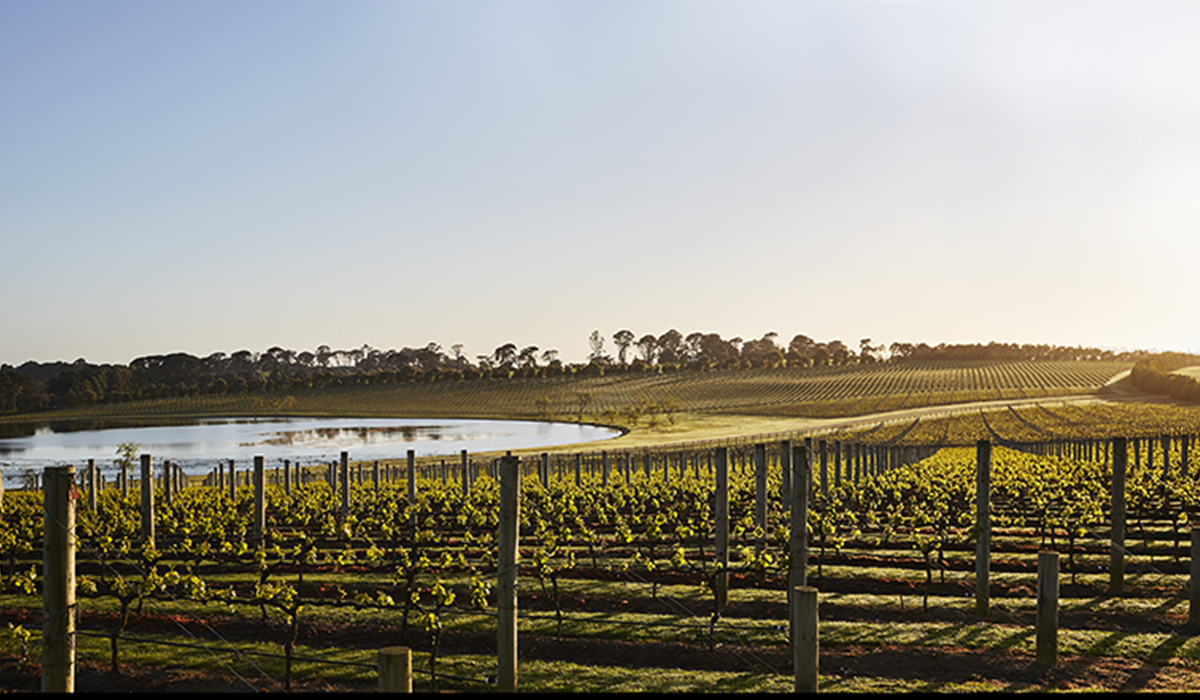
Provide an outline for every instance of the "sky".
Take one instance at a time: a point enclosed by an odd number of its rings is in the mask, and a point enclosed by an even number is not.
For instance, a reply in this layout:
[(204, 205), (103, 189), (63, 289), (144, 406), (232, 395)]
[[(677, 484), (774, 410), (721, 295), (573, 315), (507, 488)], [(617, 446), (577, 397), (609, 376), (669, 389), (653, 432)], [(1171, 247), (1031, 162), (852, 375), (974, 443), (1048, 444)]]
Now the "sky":
[(125, 364), (143, 355), (295, 349), (464, 345), (469, 358), (507, 343), (557, 350), (564, 361), (584, 361), (590, 333), (631, 329), (637, 337), (673, 329), (753, 339), (770, 332), (846, 342), (1036, 343), (1200, 352), (1200, 273), (1200, 3), (1074, 1), (832, 2), (679, 0), (426, 1), (192, 0), (0, 0), (0, 363), (72, 361)]

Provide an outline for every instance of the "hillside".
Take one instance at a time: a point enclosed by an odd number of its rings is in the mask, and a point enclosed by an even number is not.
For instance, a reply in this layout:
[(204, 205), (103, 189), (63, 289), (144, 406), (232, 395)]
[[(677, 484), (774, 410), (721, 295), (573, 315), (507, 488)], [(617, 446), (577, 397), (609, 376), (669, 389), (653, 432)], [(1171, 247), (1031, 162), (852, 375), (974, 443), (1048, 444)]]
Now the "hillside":
[(653, 422), (668, 423), (679, 414), (806, 418), (830, 418), (969, 402), (1094, 394), (1115, 374), (1129, 369), (1132, 363), (1111, 361), (1042, 362), (968, 361), (931, 361), (869, 364), (848, 367), (736, 369), (701, 372), (626, 373), (604, 376), (444, 381), (326, 388), (299, 391), (233, 395), (208, 395), (147, 400), (56, 411), (38, 416), (48, 418), (190, 415), (194, 414), (263, 415), (273, 414), (498, 417), (595, 421), (633, 426)]

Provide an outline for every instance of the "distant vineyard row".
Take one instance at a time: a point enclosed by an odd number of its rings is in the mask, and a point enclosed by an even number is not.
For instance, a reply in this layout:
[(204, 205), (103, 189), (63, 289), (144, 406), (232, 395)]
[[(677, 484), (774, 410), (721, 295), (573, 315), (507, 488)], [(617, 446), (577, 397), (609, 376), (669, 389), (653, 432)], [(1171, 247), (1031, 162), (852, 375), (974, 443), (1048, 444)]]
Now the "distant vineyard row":
[(501, 381), (484, 379), (375, 386), (326, 387), (300, 392), (263, 392), (252, 394), (173, 397), (59, 412), (56, 416), (176, 415), (221, 413), (230, 415), (325, 414), (450, 417), (506, 417), (593, 421), (630, 425), (641, 421), (670, 419), (674, 412), (801, 417), (848, 416), (966, 402), (1093, 394), (1114, 375), (1129, 368), (1132, 363), (1107, 361), (1063, 362), (932, 361), (843, 367), (789, 368), (537, 378)]
[(968, 412), (838, 431), (830, 434), (827, 439), (870, 444), (912, 445), (970, 445), (983, 438), (998, 443), (1039, 443), (1054, 441), (1109, 439), (1115, 437), (1151, 437), (1163, 435), (1200, 435), (1200, 407), (1136, 402), (1132, 403), (1094, 402), (1015, 406), (992, 410)]

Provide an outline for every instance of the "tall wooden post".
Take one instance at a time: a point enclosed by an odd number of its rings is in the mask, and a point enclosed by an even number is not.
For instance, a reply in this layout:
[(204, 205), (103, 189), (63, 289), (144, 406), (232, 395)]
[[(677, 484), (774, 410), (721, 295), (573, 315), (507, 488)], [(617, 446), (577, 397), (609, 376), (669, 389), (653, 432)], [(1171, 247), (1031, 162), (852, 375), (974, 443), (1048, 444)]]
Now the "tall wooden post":
[(715, 461), (714, 530), (714, 546), (716, 571), (714, 581), (716, 604), (718, 608), (723, 608), (728, 602), (729, 531), (729, 469), (727, 447), (716, 448)]
[(154, 483), (151, 466), (151, 454), (141, 454), (140, 461), (141, 519), (141, 534), (143, 542), (154, 543), (155, 535), (154, 488)]
[(820, 489), (823, 499), (827, 499), (828, 495), (828, 448), (826, 440), (822, 439), (818, 441), (820, 480)]
[(503, 692), (514, 692), (517, 688), (517, 577), (519, 562), (518, 542), (519, 538), (518, 526), (520, 519), (520, 464), (518, 458), (512, 457), (511, 453), (500, 461), (500, 509), (498, 539), (498, 583), (497, 587), (498, 629), (498, 689)]
[(755, 554), (761, 554), (765, 548), (765, 540), (767, 536), (767, 471), (765, 449), (765, 444), (759, 443), (754, 445), (754, 462), (756, 482), (755, 497), (755, 522), (756, 526), (762, 534), (755, 537)]
[(611, 467), (609, 455), (607, 451), (602, 451), (601, 456), (602, 469), (601, 473), (602, 477), (602, 488), (607, 488), (609, 484), (610, 472)]
[(341, 522), (345, 523), (349, 515), (350, 503), (350, 475), (347, 451), (341, 451), (339, 456), (338, 473), (337, 479), (340, 490), (340, 504)]
[(43, 554), (43, 609), (42, 632), (43, 639), (41, 692), (74, 692), (75, 657), (75, 505), (72, 490), (75, 474), (75, 466), (46, 467), (43, 480), (44, 497)]
[(231, 502), (236, 504), (237, 497), (236, 494), (236, 470), (235, 461), (231, 459), (229, 462), (229, 494)]
[(462, 493), (464, 497), (468, 496), (470, 492), (469, 460), (468, 456), (468, 452), (466, 449), (462, 449), (460, 453), (460, 464), (462, 472)]
[(1171, 440), (1169, 436), (1164, 435), (1160, 438), (1162, 453), (1162, 470), (1163, 478), (1165, 479), (1169, 478), (1170, 472), (1170, 444)]
[(810, 502), (814, 491), (814, 476), (812, 466), (813, 460), (816, 454), (814, 440), (811, 436), (804, 439), (804, 445), (806, 449), (807, 460), (808, 458), (807, 481), (804, 488), (807, 490), (807, 496)]
[[(97, 508), (99, 472), (94, 459), (88, 459), (88, 502), (90, 511), (95, 512)], [(0, 479), (0, 496), (3, 492), (2, 479)]]
[(985, 618), (989, 615), (990, 601), (990, 496), (991, 446), (989, 440), (978, 440), (977, 445), (976, 522), (977, 537), (975, 566), (976, 570), (976, 615), (981, 618)]
[(164, 504), (169, 507), (172, 502), (172, 463), (168, 460), (164, 460), (162, 467), (163, 471), (163, 488)]
[(794, 680), (794, 690), (798, 693), (816, 693), (818, 689), (819, 656), (818, 615), (818, 592), (816, 588), (805, 586), (797, 586), (791, 589), (793, 601), (791, 613)]
[(1059, 588), (1059, 553), (1044, 551), (1038, 553), (1037, 586), (1037, 604), (1036, 657), (1037, 663), (1047, 666), (1056, 666), (1057, 658), (1058, 608)]
[(810, 465), (808, 451), (805, 445), (798, 445), (793, 448), (792, 463), (793, 482), (794, 486), (791, 507), (791, 524), (789, 549), (790, 557), (789, 579), (788, 584), (789, 590), (798, 587), (807, 586), (807, 571), (808, 549), (807, 526), (809, 499), (809, 490), (805, 487), (809, 482)]
[(1180, 474), (1182, 479), (1187, 479), (1189, 475), (1189, 463), (1190, 435), (1181, 435), (1180, 446), (1181, 453), (1180, 460)]
[(252, 536), (255, 546), (262, 546), (265, 530), (265, 483), (266, 479), (264, 457), (259, 454), (253, 457), (254, 519), (252, 523)]
[(780, 450), (779, 457), (781, 468), (781, 479), (782, 483), (781, 492), (781, 501), (785, 510), (790, 510), (792, 498), (792, 471), (791, 467), (792, 447), (791, 440), (783, 440), (780, 444)]
[(1126, 437), (1113, 438), (1113, 460), (1111, 489), (1110, 562), (1110, 592), (1119, 593), (1123, 592), (1125, 539), (1125, 492), (1126, 470), (1128, 458)]

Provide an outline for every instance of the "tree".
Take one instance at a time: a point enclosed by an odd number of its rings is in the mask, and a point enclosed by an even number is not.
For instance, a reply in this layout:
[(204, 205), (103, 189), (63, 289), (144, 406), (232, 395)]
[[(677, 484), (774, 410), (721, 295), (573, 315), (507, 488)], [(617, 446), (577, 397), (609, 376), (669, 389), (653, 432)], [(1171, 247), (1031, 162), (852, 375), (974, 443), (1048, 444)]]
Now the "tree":
[(852, 352), (845, 345), (842, 341), (834, 339), (828, 342), (826, 345), (830, 363), (834, 365), (843, 365), (850, 361), (852, 357)]
[(774, 332), (768, 332), (761, 339), (746, 341), (741, 348), (741, 357), (753, 367), (769, 367), (778, 366), (784, 358), (774, 341), (778, 334)]
[(632, 331), (627, 329), (623, 329), (614, 334), (613, 339), (618, 348), (618, 363), (622, 365), (627, 365), (627, 350), (632, 343), (635, 337)]
[(673, 328), (660, 335), (657, 341), (658, 349), (658, 360), (659, 364), (676, 364), (682, 362), (684, 358), (683, 337), (681, 333)]
[(788, 362), (797, 366), (808, 366), (812, 365), (815, 357), (816, 344), (810, 337), (800, 334), (796, 334), (788, 344), (787, 353)]
[(604, 351), (604, 337), (598, 330), (594, 330), (589, 337), (589, 345), (590, 351), (588, 359), (589, 363), (604, 364), (608, 362), (609, 358)]
[(141, 449), (141, 445), (135, 442), (127, 441), (119, 444), (116, 449), (117, 458), (114, 461), (114, 466), (121, 468), (132, 469), (139, 458), (139, 453)]
[(877, 361), (877, 359), (874, 355), (875, 347), (871, 345), (871, 337), (860, 339), (859, 361), (863, 364), (871, 363)]
[(638, 340), (636, 344), (642, 360), (649, 364), (653, 364), (656, 358), (657, 340), (654, 335), (648, 334)]
[(537, 353), (539, 349), (537, 346), (527, 346), (520, 351), (516, 362), (518, 367), (525, 368), (535, 368), (538, 366)]
[(495, 349), (491, 357), (491, 363), (493, 367), (501, 369), (511, 369), (517, 358), (517, 348), (515, 344), (511, 343), (507, 343)]

